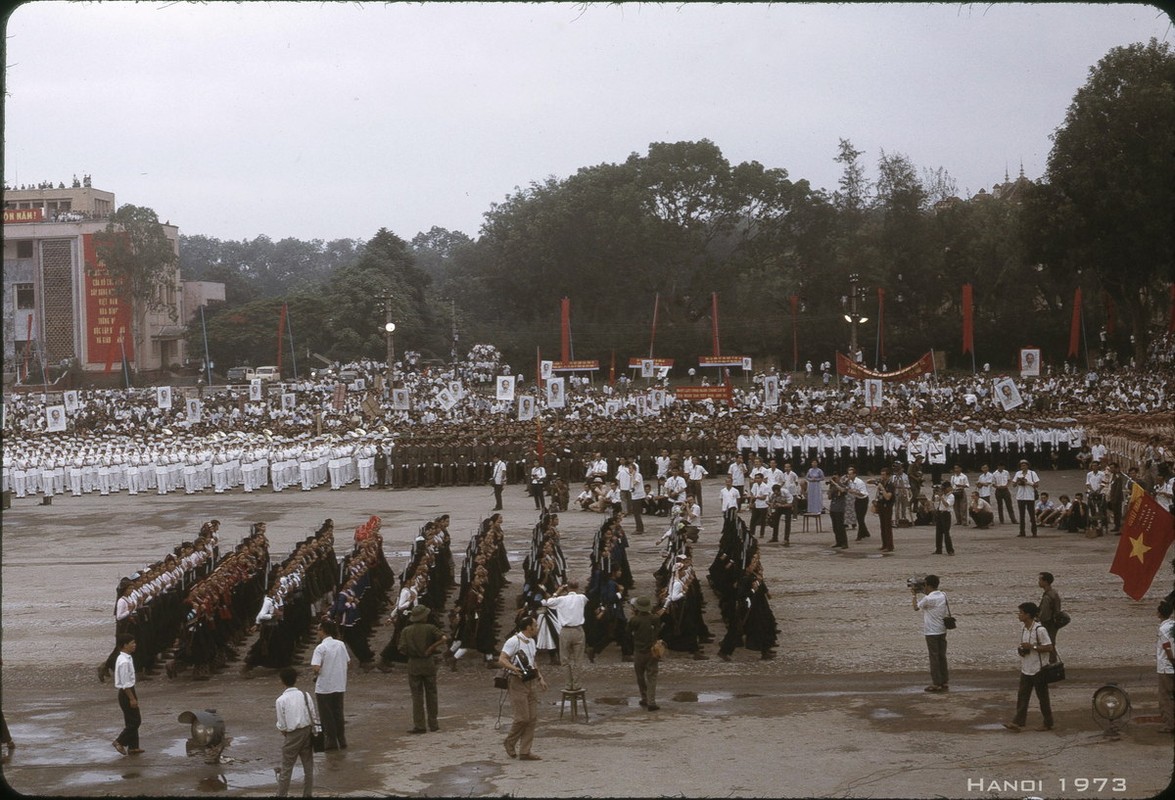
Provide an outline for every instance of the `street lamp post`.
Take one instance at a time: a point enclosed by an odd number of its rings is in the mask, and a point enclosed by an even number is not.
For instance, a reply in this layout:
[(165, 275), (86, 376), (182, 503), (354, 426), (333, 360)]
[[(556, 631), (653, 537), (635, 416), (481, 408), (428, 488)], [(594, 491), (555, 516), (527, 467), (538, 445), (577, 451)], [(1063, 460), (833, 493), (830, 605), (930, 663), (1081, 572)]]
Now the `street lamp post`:
[(844, 319), (851, 324), (850, 353), (850, 358), (857, 362), (858, 342), (858, 325), (868, 321), (868, 317), (861, 315), (858, 311), (858, 301), (864, 290), (858, 288), (859, 274), (854, 273), (849, 275), (850, 287), (850, 293), (847, 299), (848, 312), (844, 314)]
[(394, 378), (394, 342), (393, 337), (396, 327), (392, 319), (392, 296), (389, 292), (382, 297), (385, 313), (385, 320), (384, 329), (386, 340), (386, 380), (390, 391)]

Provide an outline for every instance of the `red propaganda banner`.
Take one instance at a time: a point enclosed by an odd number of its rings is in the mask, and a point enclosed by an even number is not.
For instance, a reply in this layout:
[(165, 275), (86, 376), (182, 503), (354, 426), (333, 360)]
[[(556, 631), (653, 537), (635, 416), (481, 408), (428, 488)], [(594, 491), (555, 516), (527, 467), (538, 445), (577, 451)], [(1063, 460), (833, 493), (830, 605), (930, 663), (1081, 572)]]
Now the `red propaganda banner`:
[(38, 222), (43, 221), (43, 209), (39, 208), (34, 208), (30, 209), (4, 209), (3, 214), (3, 224), (16, 223)]
[(690, 401), (709, 400), (721, 400), (727, 402), (732, 402), (732, 390), (730, 384), (716, 386), (684, 386), (674, 389), (676, 399)]
[[(655, 367), (673, 367), (674, 363), (674, 359), (670, 358), (655, 358), (651, 359)], [(649, 360), (638, 357), (630, 357), (628, 361), (628, 369), (641, 369), (643, 360)]]
[(1122, 525), (1118, 546), (1110, 571), (1123, 579), (1123, 591), (1137, 601), (1141, 600), (1150, 587), (1156, 574), (1164, 562), (1167, 551), (1175, 538), (1175, 523), (1171, 514), (1161, 506), (1137, 484), (1134, 484), (1127, 513)]
[(743, 367), (745, 358), (743, 356), (699, 356), (699, 367)]
[(599, 369), (599, 360), (565, 360), (553, 362), (552, 371), (590, 371)]
[(860, 379), (879, 379), (887, 381), (906, 381), (914, 379), (923, 374), (934, 373), (933, 353), (929, 352), (910, 365), (899, 370), (888, 372), (883, 372), (872, 370), (854, 362), (846, 356), (838, 352), (836, 356), (836, 364), (838, 375)]
[(83, 292), (86, 324), (85, 335), (87, 363), (110, 365), (115, 360), (121, 360), (124, 353), (127, 360), (134, 361), (134, 346), (129, 317), (129, 309), (125, 307), (115, 290), (114, 280), (108, 275), (103, 264), (98, 261), (92, 234), (85, 234), (83, 238), (84, 276)]

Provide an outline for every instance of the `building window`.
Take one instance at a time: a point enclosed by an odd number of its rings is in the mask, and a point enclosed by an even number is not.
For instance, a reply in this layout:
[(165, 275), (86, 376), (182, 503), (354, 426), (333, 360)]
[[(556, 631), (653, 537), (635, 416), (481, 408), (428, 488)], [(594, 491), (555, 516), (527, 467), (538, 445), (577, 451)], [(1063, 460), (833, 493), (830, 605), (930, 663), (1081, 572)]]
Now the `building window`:
[(30, 283), (23, 283), (21, 284), (16, 284), (16, 306), (18, 310), (31, 310), (35, 309), (35, 300), (34, 285)]
[(29, 259), (33, 257), (33, 242), (30, 240), (21, 240), (16, 242), (17, 258), (24, 259)]

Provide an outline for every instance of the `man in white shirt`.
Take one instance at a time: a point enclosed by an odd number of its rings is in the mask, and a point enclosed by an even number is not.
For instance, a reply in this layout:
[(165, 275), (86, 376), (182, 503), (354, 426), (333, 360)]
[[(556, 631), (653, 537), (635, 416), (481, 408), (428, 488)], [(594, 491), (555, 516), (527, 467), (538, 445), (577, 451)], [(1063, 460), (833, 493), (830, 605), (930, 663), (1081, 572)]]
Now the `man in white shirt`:
[(740, 433), (736, 440), (736, 447), (742, 457), (745, 464), (749, 464), (752, 456), (756, 450), (757, 445), (756, 440), (751, 434), (749, 426), (743, 425)]
[(720, 492), (721, 502), (721, 510), (725, 521), (732, 521), (736, 519), (740, 501), (740, 492), (734, 487), (732, 478), (729, 474), (725, 480), (725, 485)]
[(739, 494), (739, 499), (743, 498), (743, 493), (746, 489), (746, 465), (743, 461), (743, 456), (734, 456), (729, 469), (726, 470), (726, 475), (730, 477), (731, 483)]
[(668, 476), (671, 459), (668, 449), (662, 449), (660, 454), (655, 458), (656, 472), (656, 477), (658, 484), (658, 491), (663, 491), (664, 483)]
[(337, 625), (332, 621), (324, 619), (319, 625), (320, 642), (312, 655), (311, 664), (316, 677), (315, 693), (326, 742), (326, 750), (345, 749), (346, 743), (343, 712), (347, 680), (347, 668), (350, 658), (345, 644), (338, 637)]
[(678, 469), (672, 469), (670, 476), (664, 483), (664, 491), (671, 504), (679, 504), (684, 501), (686, 490), (686, 482), (684, 477), (682, 477)]
[(632, 468), (631, 510), (630, 515), (633, 521), (635, 534), (644, 534), (644, 528), (642, 512), (646, 499), (645, 483), (638, 464), (634, 462)]
[(980, 498), (990, 504), (993, 501), (992, 492), (994, 484), (994, 478), (989, 469), (988, 464), (985, 463), (981, 465), (980, 472), (976, 480), (976, 489)]
[(542, 604), (556, 613), (559, 627), (559, 658), (567, 673), (567, 691), (577, 691), (581, 688), (578, 679), (585, 647), (584, 624), (584, 609), (588, 598), (579, 591), (579, 582), (570, 581), (559, 588), (553, 597), (542, 600)]
[(1175, 622), (1172, 618), (1175, 607), (1170, 600), (1163, 600), (1158, 604), (1157, 615), (1160, 620), (1156, 650), (1158, 683), (1159, 705), (1163, 726), (1159, 732), (1169, 734), (1175, 732), (1175, 655), (1173, 651), (1175, 636)]
[(608, 475), (608, 464), (606, 459), (604, 459), (601, 452), (596, 452), (588, 468), (588, 477), (593, 478), (598, 477), (607, 481)]
[(871, 536), (868, 530), (866, 520), (869, 503), (868, 485), (858, 474), (855, 467), (850, 466), (847, 471), (846, 476), (848, 480), (846, 489), (848, 496), (852, 498), (854, 514), (857, 521), (857, 533), (856, 540), (860, 541)]
[(1100, 437), (1094, 436), (1091, 440), (1091, 445), (1090, 449), (1091, 461), (1104, 463), (1108, 455), (1108, 448), (1102, 441)]
[(621, 504), (621, 510), (627, 514), (631, 514), (633, 477), (632, 476), (631, 460), (626, 457), (622, 457), (615, 478), (618, 487), (620, 492)]
[(512, 705), (513, 723), (504, 741), (504, 747), (509, 757), (527, 761), (540, 760), (539, 756), (532, 754), (531, 750), (538, 719), (538, 690), (548, 688), (537, 663), (535, 638), (538, 630), (537, 620), (531, 616), (521, 621), (519, 631), (505, 642), (499, 656), (499, 665), (508, 672), (508, 691)]
[(308, 694), (294, 687), (299, 673), (292, 667), (286, 667), (280, 670), (279, 675), (285, 689), (275, 702), (277, 728), (283, 735), (281, 766), (278, 771), (278, 784), (276, 796), (283, 797), (287, 796), (293, 767), (296, 760), (301, 760), (304, 773), (303, 797), (311, 797), (313, 792), (313, 753), (312, 732), (318, 723), (317, 714)]
[(1037, 536), (1037, 521), (1035, 513), (1036, 491), (1039, 486), (1039, 477), (1029, 466), (1029, 462), (1022, 458), (1019, 463), (1019, 469), (1012, 479), (1012, 484), (1015, 488), (1017, 505), (1020, 519), (1019, 524), (1019, 537), (1025, 537), (1025, 517), (1031, 522), (1031, 532), (1033, 537)]
[(967, 522), (966, 510), (967, 506), (967, 493), (970, 488), (968, 477), (963, 473), (961, 465), (955, 464), (952, 469), (950, 480), (951, 489), (954, 499), (954, 515), (956, 524), (965, 526)]
[(502, 495), (504, 487), (506, 483), (507, 465), (500, 455), (495, 455), (495, 459), (493, 464), (491, 480), (495, 499), (495, 504), (494, 511), (499, 511), (503, 509), (502, 502)]
[(1090, 527), (1096, 529), (1100, 535), (1106, 524), (1106, 494), (1108, 486), (1107, 473), (1103, 468), (1101, 461), (1096, 459), (1091, 461), (1090, 468), (1086, 476), (1086, 494), (1089, 507)]
[(924, 580), (927, 593), (919, 600), (917, 587), (911, 587), (913, 608), (923, 612), (923, 632), (927, 643), (932, 684), (924, 689), (928, 692), (940, 692), (948, 690), (949, 673), (946, 658), (946, 628), (943, 620), (948, 613), (947, 599), (944, 593), (939, 590), (940, 580), (937, 575), (927, 575)]
[(135, 687), (136, 677), (133, 658), (137, 645), (133, 634), (118, 634), (116, 641), (118, 652), (113, 671), (115, 688), (118, 692), (119, 705), (124, 717), (124, 728), (113, 742), (113, 747), (123, 755), (133, 755), (145, 752), (140, 748), (139, 733), (142, 718)]
[(701, 465), (700, 461), (694, 460), (689, 468), (688, 481), (687, 489), (694, 497), (700, 509), (703, 504), (701, 486), (701, 480), (709, 475), (708, 471)]
[(1016, 521), (1011, 494), (1011, 475), (1003, 464), (997, 464), (997, 470), (992, 474), (996, 509), (998, 513), (1000, 524), (1004, 524), (1004, 509), (1007, 508), (1010, 523), (1015, 525)]
[(751, 517), (749, 527), (752, 536), (763, 537), (767, 519), (768, 505), (772, 491), (766, 481), (764, 473), (757, 473), (749, 490), (751, 501)]
[(1036, 620), (1040, 610), (1036, 603), (1025, 602), (1018, 606), (1017, 617), (1022, 624), (1021, 641), (1018, 649), (1021, 665), (1016, 714), (1013, 721), (1003, 723), (1004, 727), (1015, 732), (1020, 731), (1026, 723), (1029, 701), (1035, 689), (1044, 723), (1036, 730), (1045, 731), (1053, 729), (1054, 723), (1047, 683), (1038, 676), (1045, 662), (1043, 655), (1052, 652), (1053, 646), (1046, 629)]

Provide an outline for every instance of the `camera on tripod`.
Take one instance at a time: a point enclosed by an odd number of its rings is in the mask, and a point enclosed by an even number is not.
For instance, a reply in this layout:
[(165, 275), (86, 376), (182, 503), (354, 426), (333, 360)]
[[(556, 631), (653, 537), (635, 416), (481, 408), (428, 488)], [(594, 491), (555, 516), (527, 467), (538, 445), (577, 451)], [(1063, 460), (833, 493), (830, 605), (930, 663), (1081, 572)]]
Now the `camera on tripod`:
[(914, 576), (907, 579), (907, 587), (917, 593), (925, 593), (926, 587), (925, 578), (923, 577)]

